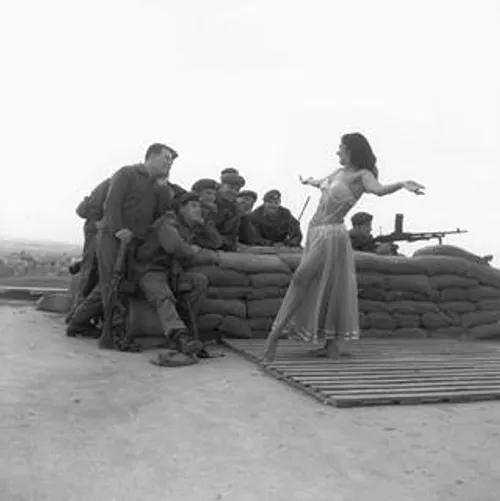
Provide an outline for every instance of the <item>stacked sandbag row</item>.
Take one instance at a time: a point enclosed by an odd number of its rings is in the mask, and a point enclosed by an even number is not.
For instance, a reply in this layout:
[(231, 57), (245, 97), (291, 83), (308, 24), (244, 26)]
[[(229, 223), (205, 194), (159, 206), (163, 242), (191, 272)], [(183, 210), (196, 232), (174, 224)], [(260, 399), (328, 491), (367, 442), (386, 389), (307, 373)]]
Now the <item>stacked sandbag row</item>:
[(207, 298), (200, 305), (199, 327), (202, 332), (217, 333), (226, 337), (249, 338), (266, 337), (271, 327), (291, 279), (293, 273), (300, 261), (300, 253), (295, 252), (281, 253), (220, 253), (217, 265), (202, 265), (191, 268), (190, 272), (201, 273), (207, 277), (209, 285)]
[(409, 337), (418, 336), (423, 337), (448, 336), (457, 337), (469, 335), (475, 338), (487, 338), (500, 337), (500, 270), (494, 268), (463, 256), (457, 256), (455, 250), (453, 256), (430, 252), (418, 254), (411, 258), (401, 257), (380, 256), (358, 253), (356, 257), (361, 329), (364, 337)]

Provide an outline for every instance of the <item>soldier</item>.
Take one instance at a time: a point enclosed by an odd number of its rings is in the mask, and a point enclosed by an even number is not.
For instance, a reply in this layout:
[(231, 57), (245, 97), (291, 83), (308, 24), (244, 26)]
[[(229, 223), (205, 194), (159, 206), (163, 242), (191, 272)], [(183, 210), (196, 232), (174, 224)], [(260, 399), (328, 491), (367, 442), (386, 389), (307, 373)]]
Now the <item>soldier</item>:
[(227, 251), (235, 251), (238, 244), (241, 215), (238, 210), (236, 200), (238, 193), (245, 184), (245, 179), (237, 173), (237, 169), (228, 168), (221, 171), (221, 182), (218, 190), (216, 203), (217, 205), (217, 213), (215, 219), (215, 225), (222, 238), (222, 244), (221, 249)]
[[(71, 336), (79, 333), (87, 327), (90, 319), (94, 317), (102, 298), (104, 317), (111, 313), (107, 310), (111, 291), (110, 286), (120, 241), (130, 244), (133, 240), (137, 243), (144, 239), (150, 226), (158, 216), (159, 198), (163, 193), (158, 184), (158, 178), (168, 176), (173, 162), (178, 155), (173, 149), (163, 144), (155, 143), (147, 149), (144, 163), (123, 167), (112, 176), (103, 209), (103, 217), (99, 224), (96, 240), (96, 250), (99, 279), (99, 283), (76, 309), (68, 325), (67, 334)], [(112, 346), (99, 342), (100, 348), (114, 348)]]
[(246, 245), (255, 245), (258, 238), (257, 231), (252, 222), (252, 211), (258, 197), (257, 193), (251, 190), (244, 190), (239, 192), (236, 202), (239, 211), (241, 215), (239, 234), (239, 241)]
[(256, 245), (282, 245), (292, 247), (299, 247), (302, 239), (302, 234), (298, 220), (294, 217), (289, 210), (281, 206), (281, 193), (277, 190), (270, 190), (263, 197), (263, 204), (254, 211), (251, 218), (253, 224), (257, 231), (257, 236)]
[(217, 208), (216, 201), (217, 197), (218, 183), (212, 179), (200, 179), (193, 184), (191, 191), (197, 194), (200, 200), (203, 222), (201, 225), (197, 225), (194, 234), (194, 242), (201, 247), (214, 250), (219, 250), (222, 246), (222, 238), (215, 225), (215, 221), (217, 213)]
[(351, 243), (353, 250), (361, 252), (374, 253), (381, 255), (398, 255), (398, 245), (389, 242), (385, 243), (380, 243), (372, 236), (372, 230), (373, 216), (366, 212), (356, 212), (351, 218), (352, 229), (349, 232)]
[[(199, 252), (203, 252), (193, 241), (195, 227), (202, 222), (201, 205), (196, 193), (186, 193), (179, 200), (176, 213), (172, 211), (168, 212), (155, 221), (145, 241), (137, 250), (137, 266), (139, 274), (138, 283), (147, 300), (155, 307), (167, 339), (175, 350), (162, 355), (151, 361), (157, 365), (168, 366), (184, 365), (193, 361), (185, 358), (197, 356), (203, 348), (203, 344), (196, 338), (182, 319), (176, 307), (178, 295), (187, 282), (191, 291), (189, 299), (190, 307), (195, 309), (200, 300), (204, 295), (208, 286), (206, 278), (201, 274), (183, 273), (183, 267), (191, 261)], [(179, 353), (185, 356), (179, 357)]]
[(171, 183), (168, 176), (158, 178), (157, 182), (159, 187), (159, 201), (157, 211), (158, 216), (162, 215), (167, 211), (172, 209), (183, 194), (187, 193), (187, 191), (179, 185), (174, 183)]
[(103, 206), (106, 198), (110, 183), (110, 178), (103, 181), (96, 187), (92, 191), (89, 196), (86, 196), (78, 206), (76, 210), (77, 215), (85, 220), (84, 227), (84, 242), (81, 262), (79, 270), (79, 283), (75, 299), (71, 309), (66, 318), (66, 324), (70, 321), (72, 314), (79, 303), (93, 288), (97, 282), (96, 240), (97, 230), (97, 224), (103, 216)]

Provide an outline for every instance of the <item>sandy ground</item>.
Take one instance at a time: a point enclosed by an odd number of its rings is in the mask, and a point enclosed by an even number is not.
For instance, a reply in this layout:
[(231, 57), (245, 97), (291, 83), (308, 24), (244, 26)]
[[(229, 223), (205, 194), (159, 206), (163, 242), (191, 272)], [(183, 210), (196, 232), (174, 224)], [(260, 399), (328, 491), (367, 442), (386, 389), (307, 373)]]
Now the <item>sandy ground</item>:
[(65, 338), (62, 317), (35, 311), (31, 305), (0, 303), (1, 354), (0, 373), (0, 500), (100, 501), (215, 500), (393, 501), (500, 500), (500, 403), (364, 408), (342, 410), (328, 407), (260, 373), (256, 367), (233, 354), (192, 367), (164, 370), (146, 363), (151, 353), (125, 354), (98, 351), (93, 341)]

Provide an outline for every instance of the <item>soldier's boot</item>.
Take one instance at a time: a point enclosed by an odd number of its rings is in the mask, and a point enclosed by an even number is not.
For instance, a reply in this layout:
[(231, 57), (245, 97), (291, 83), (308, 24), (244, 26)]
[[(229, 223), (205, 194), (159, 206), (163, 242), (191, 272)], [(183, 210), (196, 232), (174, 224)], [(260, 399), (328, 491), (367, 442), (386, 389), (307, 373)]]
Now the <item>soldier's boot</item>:
[(196, 356), (204, 347), (203, 343), (195, 338), (191, 332), (186, 328), (180, 328), (174, 330), (169, 333), (168, 338), (172, 341), (174, 346), (176, 350), (189, 356)]
[(99, 337), (99, 331), (92, 322), (95, 319), (99, 318), (102, 314), (103, 310), (100, 292), (96, 288), (82, 301), (78, 305), (72, 315), (67, 325), (66, 333), (68, 337), (74, 337), (80, 335), (90, 337)]

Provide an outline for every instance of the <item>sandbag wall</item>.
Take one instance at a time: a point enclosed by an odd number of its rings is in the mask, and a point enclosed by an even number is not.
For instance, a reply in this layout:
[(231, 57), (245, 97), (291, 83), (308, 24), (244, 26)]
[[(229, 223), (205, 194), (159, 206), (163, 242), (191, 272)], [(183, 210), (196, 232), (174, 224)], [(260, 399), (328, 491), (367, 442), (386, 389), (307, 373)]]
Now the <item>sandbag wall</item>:
[(201, 332), (215, 333), (228, 337), (247, 338), (261, 338), (267, 336), (287, 289), (294, 271), (299, 264), (301, 256), (299, 251), (294, 252), (290, 251), (283, 253), (272, 252), (268, 253), (219, 253), (218, 266), (195, 266), (188, 271), (204, 274), (207, 278), (209, 285), (207, 298), (200, 305), (199, 327)]
[[(356, 253), (361, 328), (363, 337), (460, 337), (467, 335), (477, 338), (500, 337), (500, 270), (464, 258), (438, 255), (421, 255), (414, 257), (395, 257)], [(200, 330), (208, 333), (240, 338), (263, 338), (268, 333), (294, 271), (300, 262), (300, 252), (285, 251), (270, 254), (252, 253), (220, 253), (216, 265), (195, 266), (191, 271), (205, 274), (209, 281), (208, 297), (201, 303)]]

